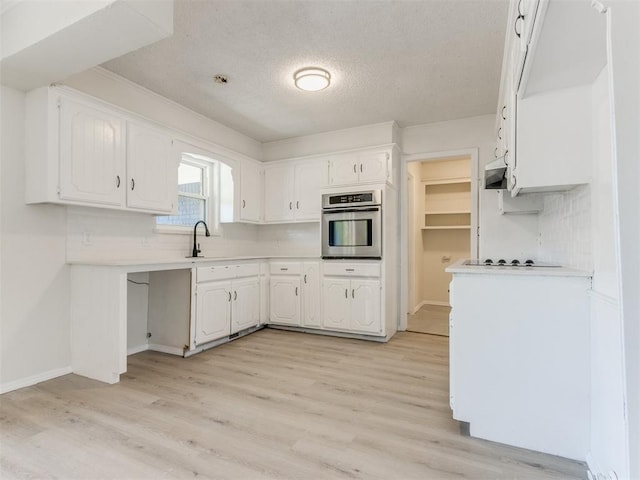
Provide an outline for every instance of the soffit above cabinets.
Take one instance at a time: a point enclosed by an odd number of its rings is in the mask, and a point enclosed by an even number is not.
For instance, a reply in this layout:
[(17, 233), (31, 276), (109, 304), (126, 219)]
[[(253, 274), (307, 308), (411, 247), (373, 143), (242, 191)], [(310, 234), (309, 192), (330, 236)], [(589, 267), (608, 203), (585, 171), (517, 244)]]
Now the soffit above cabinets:
[[(264, 142), (394, 120), (403, 127), (493, 113), (497, 101), (508, 6), (508, 0), (463, 0), (379, 1), (373, 2), (208, 0), (175, 2), (174, 35), (103, 64), (105, 68), (259, 141)], [(293, 86), (293, 73), (304, 66), (319, 66), (331, 72), (331, 86), (320, 92), (302, 92)], [(226, 84), (215, 83), (213, 77), (219, 73), (229, 78)]]

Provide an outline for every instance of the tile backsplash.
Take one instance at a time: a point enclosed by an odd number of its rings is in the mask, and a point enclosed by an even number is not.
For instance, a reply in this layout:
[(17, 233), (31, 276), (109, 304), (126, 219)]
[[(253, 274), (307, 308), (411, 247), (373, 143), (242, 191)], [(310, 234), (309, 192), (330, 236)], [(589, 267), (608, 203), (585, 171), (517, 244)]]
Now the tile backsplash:
[[(67, 261), (116, 260), (140, 260), (164, 258), (169, 259), (182, 258), (190, 254), (193, 242), (193, 235), (158, 233), (155, 229), (155, 217), (147, 214), (78, 207), (69, 207), (67, 218)], [(219, 236), (205, 237), (201, 228), (196, 239), (201, 246), (203, 255), (236, 257), (241, 256), (320, 256), (319, 233), (319, 222), (279, 225), (223, 224)]]
[(589, 185), (583, 185), (564, 193), (549, 194), (544, 197), (544, 209), (539, 215), (539, 262), (558, 263), (562, 265), (585, 270), (593, 270), (592, 247), (591, 212), (591, 190)]

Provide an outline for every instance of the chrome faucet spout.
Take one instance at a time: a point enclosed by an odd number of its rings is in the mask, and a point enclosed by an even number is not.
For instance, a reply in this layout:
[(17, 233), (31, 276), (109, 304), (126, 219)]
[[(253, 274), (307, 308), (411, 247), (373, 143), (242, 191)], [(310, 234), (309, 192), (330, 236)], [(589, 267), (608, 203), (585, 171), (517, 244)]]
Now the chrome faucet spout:
[(206, 223), (204, 220), (200, 220), (194, 225), (193, 244), (192, 257), (198, 257), (198, 255), (201, 251), (199, 247), (199, 244), (197, 244), (197, 228), (199, 224), (203, 224), (205, 228), (205, 236), (209, 237), (210, 236), (210, 232)]

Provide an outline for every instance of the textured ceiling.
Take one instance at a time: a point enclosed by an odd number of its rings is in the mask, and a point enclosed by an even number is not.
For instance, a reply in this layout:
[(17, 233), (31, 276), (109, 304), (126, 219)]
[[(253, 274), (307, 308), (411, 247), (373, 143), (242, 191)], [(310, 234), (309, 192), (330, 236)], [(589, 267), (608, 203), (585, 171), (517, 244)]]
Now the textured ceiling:
[[(402, 127), (491, 113), (496, 108), (508, 5), (507, 0), (417, 0), (411, 1), (339, 0), (175, 0), (174, 36), (103, 64), (105, 68), (262, 142), (394, 120)], [(331, 71), (332, 85), (322, 92), (302, 92), (293, 85), (292, 73), (304, 66), (319, 66)], [(211, 79), (216, 74), (228, 75), (227, 85), (216, 84)]]

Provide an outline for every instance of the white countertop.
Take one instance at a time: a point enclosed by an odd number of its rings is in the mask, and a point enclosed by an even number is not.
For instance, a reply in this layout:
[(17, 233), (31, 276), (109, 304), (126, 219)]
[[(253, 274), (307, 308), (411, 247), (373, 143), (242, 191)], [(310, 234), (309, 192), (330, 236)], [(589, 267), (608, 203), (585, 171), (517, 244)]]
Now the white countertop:
[(97, 266), (130, 267), (160, 267), (165, 266), (171, 269), (180, 268), (190, 268), (199, 264), (208, 263), (224, 262), (224, 263), (240, 261), (285, 260), (320, 260), (320, 257), (314, 256), (286, 256), (222, 256), (188, 257), (155, 258), (141, 259), (108, 259), (74, 260), (66, 262), (70, 265)]
[(513, 275), (536, 276), (568, 276), (591, 277), (593, 274), (589, 271), (580, 270), (562, 266), (556, 267), (550, 267), (496, 266), (468, 265), (463, 265), (468, 259), (462, 259), (445, 269), (446, 272), (457, 274), (457, 273), (472, 274)]

